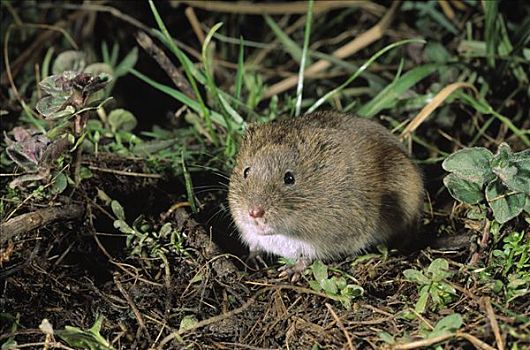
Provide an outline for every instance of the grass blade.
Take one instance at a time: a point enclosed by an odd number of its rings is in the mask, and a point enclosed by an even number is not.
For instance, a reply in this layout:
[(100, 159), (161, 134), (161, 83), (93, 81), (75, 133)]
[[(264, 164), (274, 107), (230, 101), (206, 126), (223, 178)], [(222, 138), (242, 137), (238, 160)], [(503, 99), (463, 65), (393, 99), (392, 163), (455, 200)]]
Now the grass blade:
[(426, 64), (415, 68), (409, 71), (388, 85), (382, 90), (372, 100), (361, 107), (357, 112), (358, 115), (362, 117), (371, 118), (382, 110), (394, 106), (399, 96), (416, 84), (445, 65), (434, 64)]
[[(177, 90), (155, 81), (136, 70), (135, 69), (131, 69), (130, 73), (134, 75), (148, 84), (162, 92), (163, 92), (179, 101), (187, 106), (197, 113), (201, 113), (201, 108), (200, 104), (196, 101), (188, 97), (184, 94)], [(222, 115), (213, 111), (209, 111), (211, 117), (214, 122), (224, 127), (227, 127), (226, 121)]]
[(308, 109), (307, 113), (310, 113), (314, 111), (330, 98), (332, 96), (339, 92), (347, 86), (352, 82), (363, 72), (376, 60), (381, 56), (387, 52), (399, 46), (411, 43), (425, 43), (425, 41), (420, 39), (407, 39), (393, 43), (380, 50), (376, 53), (366, 62), (351, 76), (342, 84), (338, 87), (330, 91), (318, 100)]
[(182, 167), (186, 190), (188, 201), (194, 214), (195, 213), (197, 212), (197, 208), (195, 200), (195, 196), (193, 190), (193, 184), (191, 178), (191, 176), (187, 168), (185, 161), (185, 149), (182, 149), (181, 154), (181, 165)]
[(301, 110), (303, 87), (304, 77), (304, 73), (307, 59), (308, 55), (308, 49), (313, 13), (313, 7), (314, 1), (310, 0), (308, 4), (308, 8), (306, 16), (306, 20), (304, 34), (304, 41), (302, 55), (300, 65), (297, 87), (296, 101), (295, 116), (300, 115)]
[(200, 107), (200, 112), (199, 112), (206, 122), (207, 124), (210, 123), (208, 109), (205, 104), (203, 99), (198, 89), (197, 84), (192, 72), (193, 72), (194, 68), (192, 63), (186, 55), (178, 48), (173, 39), (170, 35), (155, 6), (153, 1), (149, 0), (149, 4), (152, 12), (158, 25), (162, 35), (164, 38), (163, 42), (175, 55), (178, 59), (182, 65), (187, 78), (195, 94), (196, 98), (199, 103)]
[(244, 71), (244, 43), (242, 35), (240, 38), (240, 46), (238, 60), (238, 66), (236, 74), (235, 89), (235, 98), (240, 101), (241, 94), (241, 90), (243, 81)]
[[(299, 45), (294, 41), (286, 34), (283, 31), (269, 15), (265, 15), (264, 17), (267, 24), (272, 30), (276, 37), (281, 43), (287, 52), (296, 62), (300, 63), (302, 59), (303, 53), (303, 49), (299, 47)], [(308, 5), (311, 6), (311, 4)]]
[(487, 58), (487, 62), (490, 67), (495, 67), (495, 55), (497, 50), (498, 42), (497, 20), (498, 16), (498, 1), (485, 1), (481, 3), (484, 5), (485, 19), (485, 35)]

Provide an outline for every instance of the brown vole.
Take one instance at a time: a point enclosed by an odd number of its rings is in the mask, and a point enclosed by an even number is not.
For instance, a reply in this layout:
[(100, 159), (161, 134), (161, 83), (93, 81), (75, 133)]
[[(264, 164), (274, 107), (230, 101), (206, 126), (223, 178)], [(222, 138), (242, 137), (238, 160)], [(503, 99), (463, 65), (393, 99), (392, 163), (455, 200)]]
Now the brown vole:
[(300, 272), (309, 261), (316, 259), (328, 260), (357, 253), (375, 244), (393, 239), (406, 239), (407, 235), (416, 228), (421, 214), (423, 202), (423, 184), (421, 174), (417, 167), (410, 159), (397, 138), (382, 126), (372, 121), (337, 112), (318, 112), (303, 116), (262, 125), (251, 125), (241, 145), (231, 177), (228, 196), (231, 214), (238, 228), (242, 241), (248, 245), (251, 253), (263, 252), (296, 259), (298, 263), (295, 272)]

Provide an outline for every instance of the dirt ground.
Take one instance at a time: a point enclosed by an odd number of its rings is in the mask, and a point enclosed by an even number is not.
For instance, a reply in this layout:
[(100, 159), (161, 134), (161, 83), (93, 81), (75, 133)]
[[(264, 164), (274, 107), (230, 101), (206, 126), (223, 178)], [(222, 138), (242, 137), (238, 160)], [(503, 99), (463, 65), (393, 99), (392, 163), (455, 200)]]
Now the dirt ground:
[[(348, 311), (335, 297), (308, 287), (309, 275), (294, 283), (278, 278), (277, 265), (272, 258), (270, 268), (255, 270), (243, 264), (244, 251), (230, 231), (225, 214), (210, 216), (222, 206), (223, 192), (210, 192), (202, 198), (203, 212), (194, 216), (172, 191), (179, 182), (157, 180), (105, 173), (100, 173), (84, 185), (70, 198), (58, 198), (57, 205), (81, 204), (84, 209), (83, 216), (73, 220), (61, 220), (28, 233), (15, 244), (3, 249), (2, 289), (1, 308), (5, 314), (17, 315), (20, 328), (10, 331), (10, 322), (2, 322), (2, 340), (15, 333), (19, 346), (40, 348), (61, 339), (45, 339), (38, 327), (46, 318), (57, 331), (73, 324), (82, 329), (91, 328), (98, 316), (103, 316), (102, 335), (117, 349), (180, 348), (219, 349), (279, 349), (340, 348), (389, 348), (377, 334), (387, 332), (406, 344), (415, 341), (420, 323), (427, 328), (441, 317), (457, 312), (466, 315), (466, 323), (457, 336), (450, 337), (442, 348), (490, 348), (480, 342), (491, 344), (496, 342), (488, 307), (497, 298), (469, 272), (468, 262), (473, 250), (469, 245), (455, 250), (436, 250), (428, 247), (408, 254), (391, 251), (386, 257), (378, 253), (359, 261), (352, 257), (329, 265), (352, 277), (364, 290), (363, 295), (354, 299)], [(129, 254), (124, 237), (113, 230), (108, 210), (97, 198), (97, 189), (106, 191), (114, 198), (119, 198), (125, 209), (141, 211), (149, 208), (148, 218), (157, 228), (170, 221), (185, 237), (184, 250), (166, 252), (167, 262)], [(458, 291), (458, 298), (441, 310), (428, 312), (413, 321), (404, 316), (404, 311), (413, 312), (410, 303), (418, 298), (418, 287), (404, 279), (403, 271), (412, 268), (421, 269), (438, 257), (447, 259), (454, 274), (450, 284)], [(530, 301), (520, 299), (509, 308), (518, 314), (529, 313)], [(103, 155), (98, 161), (100, 167), (124, 166)], [(507, 314), (495, 316), (515, 327), (519, 321)], [(445, 223), (469, 235), (469, 230), (457, 221)], [(182, 325), (182, 319), (192, 320), (189, 329)], [(432, 218), (438, 226), (448, 218)], [(141, 163), (129, 167), (141, 171)], [(136, 213), (125, 213), (133, 219)]]

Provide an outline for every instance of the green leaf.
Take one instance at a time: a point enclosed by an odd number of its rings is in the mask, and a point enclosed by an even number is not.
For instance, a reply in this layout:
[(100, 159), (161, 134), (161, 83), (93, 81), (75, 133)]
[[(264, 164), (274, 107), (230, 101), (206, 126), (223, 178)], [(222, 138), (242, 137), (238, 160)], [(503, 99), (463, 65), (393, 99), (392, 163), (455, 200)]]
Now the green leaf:
[(81, 180), (87, 179), (92, 177), (93, 175), (90, 169), (86, 167), (82, 166), (80, 169), (80, 171), (79, 176)]
[(508, 167), (501, 169), (494, 168), (493, 170), (499, 177), (505, 186), (512, 190), (523, 192), (530, 195), (530, 150), (526, 150), (512, 155), (508, 161)]
[(416, 303), (415, 307), (415, 311), (421, 314), (425, 311), (427, 303), (429, 296), (429, 291), (430, 287), (429, 285), (425, 285), (420, 289), (418, 301)]
[(496, 180), (489, 183), (486, 189), (486, 198), (493, 211), (493, 215), (498, 222), (502, 224), (518, 216), (522, 211), (525, 205), (526, 197), (527, 197), (525, 193), (512, 191), (504, 186), (501, 182)]
[(468, 181), (459, 177), (455, 174), (448, 174), (443, 180), (444, 184), (447, 188), (452, 197), (461, 202), (464, 202), (470, 204), (474, 204), (478, 203), (483, 200), (484, 197), (482, 191), (481, 186), (473, 182)]
[(86, 73), (90, 74), (94, 76), (98, 76), (99, 74), (103, 73), (112, 77), (114, 76), (114, 73), (112, 67), (105, 63), (93, 63), (95, 64), (91, 64), (85, 68), (83, 72)]
[(360, 296), (364, 294), (364, 290), (361, 286), (357, 285), (349, 284), (347, 286), (342, 289), (340, 294), (344, 296), (348, 296), (348, 297), (352, 298)]
[(172, 139), (168, 140), (160, 140), (148, 141), (137, 144), (131, 149), (132, 153), (142, 155), (147, 155), (154, 154), (160, 151), (168, 148), (178, 143), (180, 141), (176, 139)]
[(463, 324), (463, 320), (461, 314), (455, 313), (445, 317), (438, 321), (433, 330), (426, 338), (433, 338), (439, 336), (456, 332), (457, 330), (461, 328)]
[(192, 284), (197, 283), (205, 279), (203, 273), (199, 272), (197, 273), (196, 273), (194, 277), (190, 280), (189, 284)]
[(128, 225), (125, 221), (121, 220), (115, 220), (113, 223), (114, 228), (118, 229), (121, 232), (125, 234), (131, 234), (131, 235), (136, 233), (136, 231)]
[(321, 291), (322, 289), (322, 288), (319, 282), (315, 280), (310, 280), (309, 283), (310, 288), (316, 291)]
[(451, 276), (451, 272), (450, 274), (449, 269), (448, 261), (442, 258), (438, 258), (431, 262), (431, 263), (427, 269), (427, 273), (428, 271), (432, 275), (432, 279), (435, 281), (440, 281), (446, 278)]
[(413, 269), (408, 269), (404, 271), (403, 272), (403, 273), (405, 277), (408, 281), (414, 282), (420, 284), (429, 284), (430, 280), (420, 271)]
[(336, 283), (335, 278), (330, 278), (332, 279), (324, 279), (320, 281), (320, 284), (323, 290), (332, 295), (336, 295), (338, 293), (338, 289)]
[(79, 328), (66, 325), (64, 330), (59, 330), (55, 332), (58, 336), (68, 343), (70, 346), (84, 349), (97, 350), (110, 350), (114, 349), (100, 333), (102, 317), (98, 317), (93, 326), (87, 331), (85, 331)]
[(53, 64), (52, 69), (52, 74), (57, 75), (62, 73), (66, 71), (72, 71), (79, 72), (83, 70), (86, 65), (85, 55), (84, 52), (72, 50), (68, 50), (63, 52), (58, 55)]
[(440, 44), (442, 43), (432, 41), (427, 43), (424, 50), (424, 55), (427, 62), (431, 62), (444, 63), (448, 62), (451, 58), (451, 56), (445, 45)]
[(327, 265), (326, 265), (319, 260), (317, 260), (311, 265), (311, 269), (313, 273), (313, 275), (315, 279), (319, 284), (324, 280), (328, 278), (328, 270)]
[(511, 162), (518, 163), (523, 163), (523, 168), (527, 170), (530, 170), (530, 149), (529, 149), (513, 154), (511, 158)]
[(75, 109), (72, 105), (65, 106), (65, 104), (69, 99), (70, 95), (62, 94), (61, 95), (51, 96), (46, 96), (42, 98), (37, 102), (36, 106), (36, 110), (46, 118), (51, 120), (56, 119), (65, 118), (70, 116), (75, 113)]
[(179, 330), (180, 331), (185, 331), (191, 329), (196, 325), (198, 321), (196, 317), (193, 315), (186, 315), (188, 316), (184, 316), (180, 323)]
[(53, 96), (57, 96), (59, 94), (64, 93), (69, 97), (72, 91), (72, 87), (70, 82), (77, 76), (77, 73), (73, 71), (65, 71), (60, 74), (47, 77), (40, 82), (39, 81), (39, 86), (45, 93)]
[(398, 98), (413, 86), (443, 66), (439, 64), (426, 64), (422, 66), (416, 67), (395, 80), (384, 88), (379, 94), (357, 111), (357, 114), (362, 117), (370, 118), (377, 114), (382, 110), (392, 107), (398, 102)]
[(493, 158), (493, 154), (488, 149), (480, 147), (476, 147), (474, 148), (469, 148), (460, 150), (447, 157), (442, 164), (443, 169), (447, 171), (455, 174), (461, 178), (477, 184), (481, 186), (485, 183), (491, 181), (494, 177), (490, 164)]
[(108, 118), (108, 122), (113, 132), (122, 131), (131, 132), (137, 125), (137, 121), (134, 115), (130, 112), (124, 109), (115, 109), (109, 114)]
[(121, 220), (125, 220), (125, 216), (123, 207), (121, 205), (118, 201), (114, 200), (112, 200), (111, 204), (111, 208), (114, 214), (117, 218)]
[(396, 341), (395, 340), (393, 336), (386, 332), (379, 332), (378, 335), (379, 339), (388, 344), (395, 344)]
[(63, 173), (59, 173), (55, 178), (51, 189), (52, 193), (57, 194), (59, 194), (63, 192), (66, 188), (68, 183), (67, 180), (67, 176)]
[(342, 291), (347, 287), (347, 282), (345, 278), (341, 276), (341, 277), (335, 279), (335, 282), (338, 289)]
[(114, 70), (114, 74), (115, 78), (117, 78), (126, 75), (135, 65), (137, 61), (138, 57), (138, 48), (134, 47), (126, 56), (120, 63), (120, 64), (116, 66)]

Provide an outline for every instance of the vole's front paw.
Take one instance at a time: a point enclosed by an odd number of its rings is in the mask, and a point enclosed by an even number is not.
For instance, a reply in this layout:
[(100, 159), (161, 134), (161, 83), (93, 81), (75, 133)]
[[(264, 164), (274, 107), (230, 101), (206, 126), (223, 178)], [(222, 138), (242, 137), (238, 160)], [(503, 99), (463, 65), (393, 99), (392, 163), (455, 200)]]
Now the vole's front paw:
[(258, 270), (262, 268), (267, 268), (269, 267), (259, 251), (251, 250), (249, 254), (245, 260), (245, 263), (250, 267), (256, 269), (254, 270)]
[(282, 278), (286, 278), (292, 282), (297, 282), (301, 277), (303, 273), (307, 268), (309, 264), (308, 260), (301, 258), (296, 261), (296, 263), (292, 265), (287, 264), (279, 268), (278, 271), (280, 272), (279, 277)]

